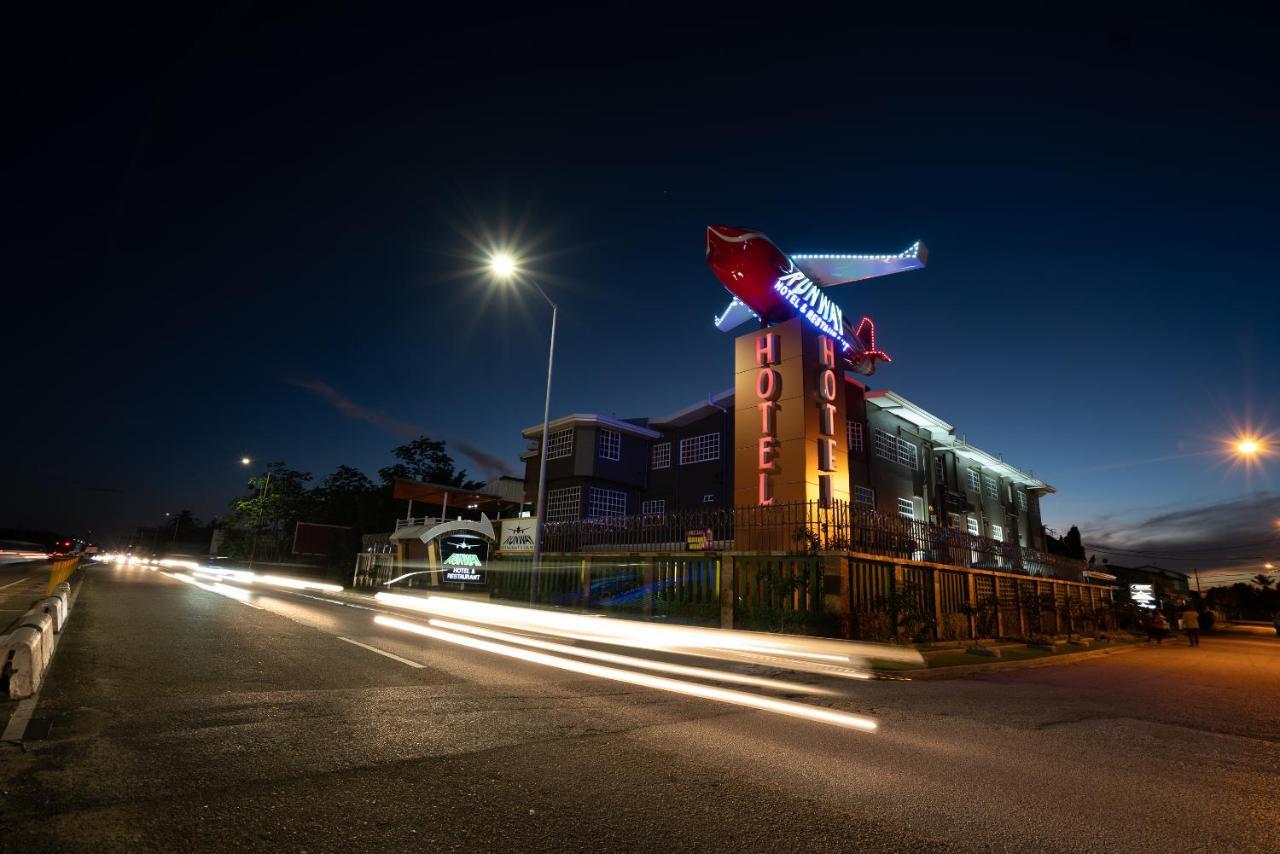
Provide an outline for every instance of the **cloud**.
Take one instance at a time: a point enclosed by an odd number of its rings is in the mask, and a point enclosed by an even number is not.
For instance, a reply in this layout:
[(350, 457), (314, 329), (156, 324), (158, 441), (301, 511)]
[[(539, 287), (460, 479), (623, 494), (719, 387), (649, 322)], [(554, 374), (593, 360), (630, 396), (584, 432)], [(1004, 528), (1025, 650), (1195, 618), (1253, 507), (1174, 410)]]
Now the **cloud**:
[(1280, 494), (1263, 491), (1216, 503), (1153, 512), (1138, 521), (1084, 529), (1084, 538), (1089, 551), (1120, 565), (1154, 564), (1182, 571), (1200, 568), (1202, 582), (1209, 576), (1218, 580), (1237, 580), (1262, 571), (1264, 562), (1280, 563)]
[(322, 398), (347, 418), (367, 423), (389, 434), (410, 440), (426, 435), (445, 441), (447, 445), (463, 454), (479, 467), (487, 479), (516, 474), (515, 467), (502, 458), (489, 453), (467, 441), (431, 430), (411, 422), (404, 421), (366, 407), (350, 399), (325, 382), (314, 380), (288, 380), (291, 384), (304, 389)]

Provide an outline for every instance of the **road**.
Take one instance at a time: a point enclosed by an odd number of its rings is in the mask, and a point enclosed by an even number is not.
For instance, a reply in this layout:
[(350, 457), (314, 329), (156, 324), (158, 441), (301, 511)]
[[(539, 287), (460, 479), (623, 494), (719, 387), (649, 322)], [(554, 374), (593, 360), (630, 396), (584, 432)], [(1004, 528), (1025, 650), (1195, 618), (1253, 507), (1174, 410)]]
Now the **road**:
[(0, 851), (285, 850), (296, 851), (751, 850), (1274, 851), (1280, 834), (1280, 641), (1264, 634), (1207, 637), (1199, 650), (1176, 644), (1054, 666), (953, 680), (840, 682), (807, 675), (803, 681), (839, 689), (840, 696), (798, 700), (876, 719), (880, 728), (868, 733), (557, 670), (375, 625), (373, 612), (288, 593), (254, 592), (243, 602), (141, 569), (100, 566), (87, 570), (24, 746), (0, 748), (4, 817)]

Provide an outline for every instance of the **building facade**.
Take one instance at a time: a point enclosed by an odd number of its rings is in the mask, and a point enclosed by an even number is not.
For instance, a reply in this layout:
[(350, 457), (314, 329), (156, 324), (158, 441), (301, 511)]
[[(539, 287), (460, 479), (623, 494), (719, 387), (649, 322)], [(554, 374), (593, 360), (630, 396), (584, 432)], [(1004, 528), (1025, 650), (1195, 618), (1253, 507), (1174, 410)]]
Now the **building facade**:
[[(1040, 514), (1040, 498), (1055, 491), (1047, 483), (964, 440), (951, 425), (891, 390), (873, 391), (847, 371), (842, 384), (844, 422), (840, 438), (847, 450), (846, 473), (849, 498), (854, 507), (948, 527), (994, 540), (1044, 550), (1044, 538)], [(729, 390), (660, 418), (615, 419), (595, 414), (573, 414), (550, 423), (547, 470), (547, 521), (591, 520), (726, 507), (734, 505), (734, 390)], [(530, 446), (524, 455), (526, 501), (536, 500), (541, 425), (522, 431)]]

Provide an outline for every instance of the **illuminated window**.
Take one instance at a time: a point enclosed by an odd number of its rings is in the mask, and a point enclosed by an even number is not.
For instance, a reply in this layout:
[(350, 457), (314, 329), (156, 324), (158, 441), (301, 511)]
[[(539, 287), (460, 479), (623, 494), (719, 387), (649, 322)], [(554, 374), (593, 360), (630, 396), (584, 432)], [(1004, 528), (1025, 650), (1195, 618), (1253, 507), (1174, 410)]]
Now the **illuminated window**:
[(849, 420), (847, 423), (847, 446), (848, 450), (863, 453), (864, 445), (863, 424), (859, 421)]
[(1003, 542), (1004, 536), (1003, 526), (992, 524), (990, 526), (990, 534), (991, 538), (999, 542)]
[(978, 521), (976, 517), (972, 515), (967, 515), (967, 531), (970, 535), (977, 536), (981, 535)]
[(998, 481), (989, 475), (984, 474), (983, 479), (986, 495), (991, 498), (998, 498)]
[(598, 434), (598, 454), (600, 458), (614, 461), (618, 461), (620, 456), (620, 433), (616, 431), (607, 429), (601, 429)]
[(948, 527), (954, 529), (961, 530), (961, 518), (960, 514), (953, 512), (948, 512)]
[(652, 449), (652, 469), (664, 469), (670, 467), (671, 463), (671, 442), (662, 442), (654, 445)]
[(981, 491), (980, 477), (979, 472), (975, 469), (968, 469), (967, 472), (969, 486), (969, 490), (976, 493)]
[(550, 522), (576, 520), (580, 517), (581, 486), (576, 486), (548, 491), (546, 520)]
[(557, 459), (570, 456), (573, 452), (573, 428), (569, 428), (551, 432), (547, 448), (547, 459)]
[(915, 520), (914, 503), (912, 499), (899, 497), (897, 500), (897, 506), (898, 514), (905, 518)]
[(716, 497), (715, 494), (704, 494), (702, 499), (703, 503), (713, 503)]
[(875, 510), (875, 492), (871, 488), (859, 485), (855, 487), (855, 500), (856, 504), (866, 509), (871, 510)]
[(1018, 508), (1025, 513), (1027, 510), (1027, 498), (1024, 490), (1020, 489), (1016, 491), (1016, 497)]
[(592, 486), (589, 492), (589, 499), (588, 518), (593, 520), (624, 517), (626, 513), (626, 493), (622, 491), (603, 488)]
[(898, 440), (898, 462), (913, 470), (919, 469), (918, 452), (917, 446), (899, 437)]
[(695, 437), (682, 439), (680, 443), (680, 464), (684, 465), (720, 459), (720, 433), (710, 433)]
[(647, 515), (660, 515), (665, 513), (665, 499), (657, 499), (655, 500), (647, 500), (642, 503), (642, 514)]

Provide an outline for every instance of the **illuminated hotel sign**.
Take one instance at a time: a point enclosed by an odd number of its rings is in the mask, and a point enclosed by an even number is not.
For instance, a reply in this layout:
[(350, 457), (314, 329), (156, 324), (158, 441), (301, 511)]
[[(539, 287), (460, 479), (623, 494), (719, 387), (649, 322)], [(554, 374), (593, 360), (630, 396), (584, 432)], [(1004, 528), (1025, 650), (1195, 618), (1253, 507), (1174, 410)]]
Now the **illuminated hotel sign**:
[(842, 351), (849, 351), (853, 346), (843, 338), (843, 315), (841, 309), (825, 295), (815, 283), (798, 270), (781, 277), (774, 283), (774, 289), (802, 316), (819, 331), (840, 342)]
[(1156, 602), (1153, 590), (1153, 585), (1149, 584), (1132, 584), (1129, 586), (1130, 592), (1130, 597), (1136, 606), (1141, 608), (1152, 609), (1156, 608)]
[(896, 255), (786, 255), (762, 233), (746, 228), (709, 226), (706, 235), (707, 264), (733, 297), (727, 309), (714, 320), (718, 328), (728, 333), (751, 321), (762, 327), (738, 336), (735, 343), (734, 505), (739, 506), (813, 501), (824, 506), (849, 499), (849, 481), (836, 473), (847, 470), (847, 444), (840, 440), (846, 421), (844, 382), (845, 370), (871, 375), (879, 361), (889, 361), (887, 354), (877, 348), (874, 324), (866, 317), (855, 327), (845, 320), (843, 310), (823, 292), (822, 288), (924, 267), (928, 251), (919, 243)]

